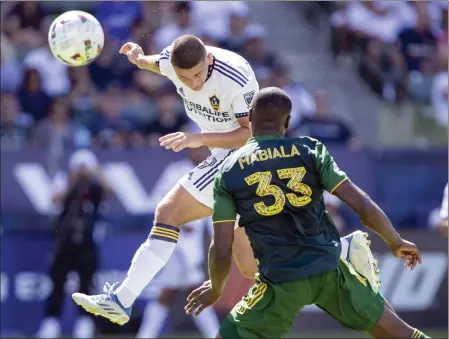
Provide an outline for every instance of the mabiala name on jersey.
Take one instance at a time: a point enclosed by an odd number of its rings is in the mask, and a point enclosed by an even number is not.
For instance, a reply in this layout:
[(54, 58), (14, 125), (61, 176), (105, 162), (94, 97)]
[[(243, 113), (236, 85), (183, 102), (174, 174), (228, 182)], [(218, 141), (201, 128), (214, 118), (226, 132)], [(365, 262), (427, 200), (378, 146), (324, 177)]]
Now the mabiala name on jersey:
[(239, 164), (241, 169), (244, 169), (245, 165), (249, 165), (255, 162), (260, 162), (273, 159), (280, 158), (289, 158), (294, 156), (298, 156), (301, 154), (298, 150), (295, 145), (292, 145), (290, 150), (284, 148), (284, 146), (279, 146), (279, 148), (273, 147), (275, 148), (269, 148), (265, 150), (258, 150), (249, 156), (244, 157), (239, 159)]
[(183, 99), (185, 104), (186, 109), (190, 112), (193, 112), (202, 116), (208, 119), (208, 121), (217, 122), (226, 122), (231, 121), (231, 117), (229, 116), (229, 112), (222, 112), (213, 110), (210, 108), (201, 105), (190, 101), (186, 99)]

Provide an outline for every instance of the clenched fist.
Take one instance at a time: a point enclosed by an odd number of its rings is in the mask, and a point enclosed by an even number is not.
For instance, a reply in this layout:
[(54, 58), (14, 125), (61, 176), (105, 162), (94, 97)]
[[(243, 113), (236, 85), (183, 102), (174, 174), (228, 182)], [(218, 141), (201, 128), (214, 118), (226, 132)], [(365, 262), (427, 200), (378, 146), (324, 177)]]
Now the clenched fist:
[(140, 68), (144, 67), (143, 66), (142, 62), (143, 62), (144, 53), (141, 47), (137, 44), (132, 42), (128, 42), (122, 46), (119, 52), (119, 53), (127, 56), (129, 61)]

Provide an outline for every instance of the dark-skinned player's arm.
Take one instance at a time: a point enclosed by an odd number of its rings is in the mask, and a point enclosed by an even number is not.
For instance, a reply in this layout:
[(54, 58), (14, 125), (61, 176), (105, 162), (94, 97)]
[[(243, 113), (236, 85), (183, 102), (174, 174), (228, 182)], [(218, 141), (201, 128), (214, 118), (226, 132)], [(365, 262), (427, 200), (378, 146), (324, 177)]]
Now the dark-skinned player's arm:
[(343, 201), (357, 214), (364, 225), (379, 235), (386, 243), (396, 257), (406, 259), (406, 266), (414, 269), (418, 262), (422, 263), (421, 257), (416, 245), (403, 239), (395, 229), (388, 218), (378, 205), (373, 202), (368, 195), (353, 183), (349, 179), (345, 173), (339, 169), (336, 163), (323, 144), (317, 141), (315, 152), (317, 159), (317, 168), (320, 175), (322, 188), (335, 195)]
[(160, 54), (152, 55), (145, 55), (141, 47), (137, 43), (128, 42), (121, 47), (119, 53), (127, 56), (129, 61), (133, 64), (142, 69), (148, 70), (158, 74), (162, 74), (159, 67), (159, 60), (161, 56)]
[(203, 309), (214, 304), (221, 298), (225, 285), (230, 273), (232, 262), (232, 247), (234, 239), (234, 227), (237, 215), (235, 202), (231, 195), (227, 190), (222, 174), (220, 173), (216, 178), (214, 184), (214, 210), (213, 215), (214, 233), (209, 252), (209, 276), (210, 280), (206, 282), (199, 288), (193, 291), (187, 298), (188, 302), (185, 308), (187, 314), (191, 314), (196, 309), (195, 316), (201, 313)]

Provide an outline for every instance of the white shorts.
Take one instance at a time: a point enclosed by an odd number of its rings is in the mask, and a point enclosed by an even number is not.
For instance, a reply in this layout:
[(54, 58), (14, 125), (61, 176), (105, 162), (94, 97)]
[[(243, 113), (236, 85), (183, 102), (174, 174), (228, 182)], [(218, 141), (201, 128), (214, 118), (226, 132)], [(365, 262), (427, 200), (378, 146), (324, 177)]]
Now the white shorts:
[[(181, 228), (179, 239), (174, 252), (168, 262), (161, 271), (156, 278), (159, 286), (163, 288), (180, 289), (188, 288), (202, 284), (206, 280), (205, 267), (205, 247), (204, 238), (206, 227), (210, 227), (210, 218), (190, 222)], [(206, 231), (210, 233), (210, 229)]]
[(226, 158), (232, 154), (235, 150), (223, 149), (214, 149), (209, 157), (181, 178), (179, 182), (194, 198), (209, 208), (213, 208), (213, 182), (221, 166)]

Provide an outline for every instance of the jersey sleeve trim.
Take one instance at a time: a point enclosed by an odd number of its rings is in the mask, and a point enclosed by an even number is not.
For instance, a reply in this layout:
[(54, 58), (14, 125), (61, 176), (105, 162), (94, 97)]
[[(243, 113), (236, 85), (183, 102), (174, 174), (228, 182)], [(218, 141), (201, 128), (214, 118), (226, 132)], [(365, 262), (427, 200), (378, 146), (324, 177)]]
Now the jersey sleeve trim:
[(347, 177), (345, 178), (344, 178), (332, 189), (329, 193), (333, 194), (334, 191), (344, 182), (350, 178)]
[(248, 117), (249, 116), (249, 112), (245, 112), (243, 113), (235, 113), (235, 117), (238, 118)]
[(213, 224), (221, 223), (230, 222), (234, 222), (235, 224), (236, 219), (232, 220), (219, 220), (213, 221)]

